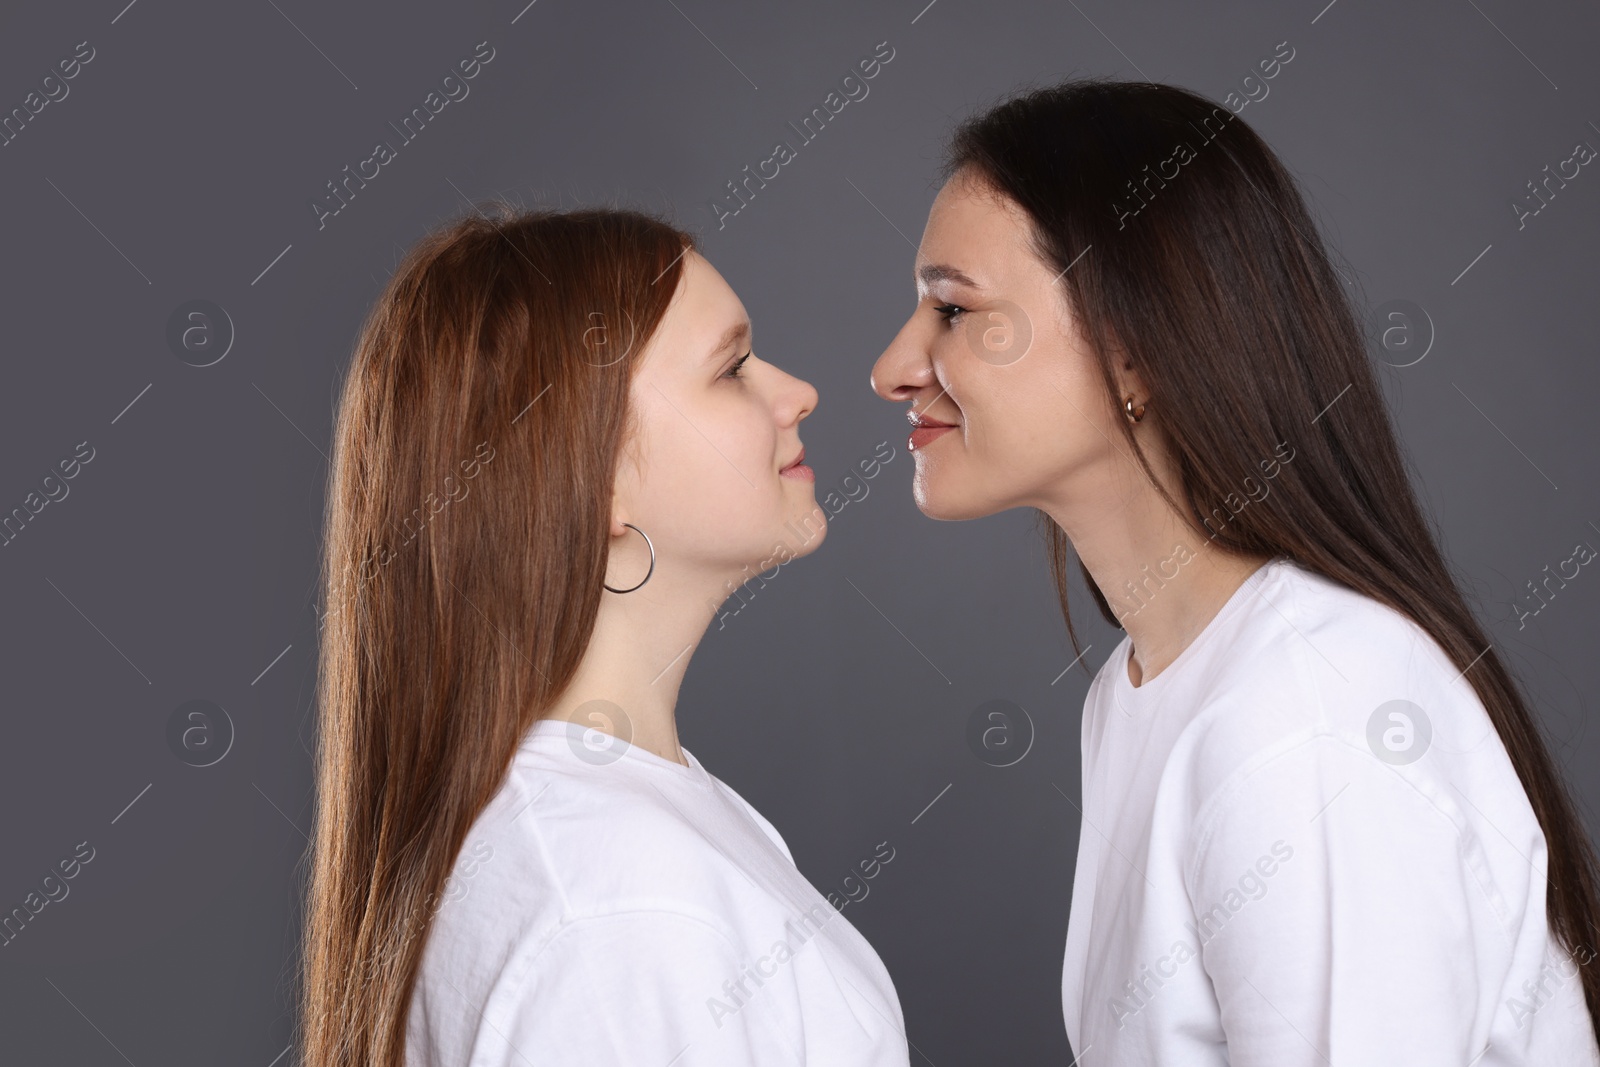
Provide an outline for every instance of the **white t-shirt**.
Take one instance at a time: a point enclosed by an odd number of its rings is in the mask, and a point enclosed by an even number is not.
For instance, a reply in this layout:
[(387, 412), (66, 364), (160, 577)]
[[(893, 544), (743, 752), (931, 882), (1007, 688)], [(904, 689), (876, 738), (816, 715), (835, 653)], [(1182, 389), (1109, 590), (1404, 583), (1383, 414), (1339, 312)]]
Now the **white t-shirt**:
[(434, 917), (411, 1002), (405, 1039), (407, 1067), (606, 1067), (717, 1067), (815, 1064), (831, 1067), (904, 1067), (909, 1063), (902, 1014), (890, 976), (871, 946), (798, 871), (786, 846), (772, 825), (686, 751), (687, 767), (626, 744), (563, 720), (540, 720), (523, 739), (504, 784), (472, 826)]
[(1136, 688), (1128, 677), (1131, 638), (1124, 637), (1089, 687), (1082, 728), (1083, 815), (1063, 970), (1063, 1008), (1069, 1042), (1088, 1067), (1155, 1065), (1258, 1067), (1513, 1067), (1578, 1067), (1600, 1063), (1577, 969), (1600, 944), (1565, 955), (1546, 927), (1546, 843), (1502, 743), (1472, 689), (1427, 634), (1399, 613), (1279, 556), (1256, 571), (1176, 660)]

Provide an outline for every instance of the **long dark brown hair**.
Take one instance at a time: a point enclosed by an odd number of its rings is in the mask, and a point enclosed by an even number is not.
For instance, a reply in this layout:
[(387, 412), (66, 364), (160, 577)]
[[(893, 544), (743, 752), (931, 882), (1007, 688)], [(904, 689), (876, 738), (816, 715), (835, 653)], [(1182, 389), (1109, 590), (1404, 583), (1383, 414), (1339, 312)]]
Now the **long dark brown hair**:
[(615, 465), (632, 438), (629, 385), (640, 351), (655, 330), (677, 286), (692, 237), (647, 215), (621, 210), (521, 213), (492, 204), (427, 235), (405, 256), (365, 321), (343, 387), (334, 437), (324, 539), (315, 822), (302, 950), (300, 1040), (302, 1067), (401, 1067), (408, 1006), (429, 924), (470, 826), (501, 785), (522, 735), (569, 683), (590, 640), (604, 585)]
[[(1290, 174), (1259, 136), (1231, 111), (1194, 93), (1165, 85), (1087, 77), (1020, 94), (959, 125), (948, 148), (945, 177), (968, 172), (1019, 206), (1031, 221), (1036, 254), (1060, 280), (1066, 300), (1100, 367), (1105, 390), (1119, 410), (1117, 363), (1139, 372), (1175, 461), (1182, 501), (1176, 501), (1157, 478), (1128, 418), (1116, 420), (1127, 445), (1164, 500), (1219, 548), (1241, 554), (1280, 555), (1405, 614), (1433, 638), (1474, 688), (1505, 746), (1548, 844), (1547, 923), (1580, 964), (1592, 960), (1599, 919), (1595, 850), (1519, 689), (1461, 594), (1410, 484), (1355, 308)], [(1074, 650), (1081, 653), (1068, 604), (1069, 538), (1040, 510), (1051, 571)], [(1292, 450), (1291, 470), (1259, 504), (1220, 509), (1260, 476), (1285, 441)], [(1580, 967), (1592, 1026), (1600, 1017), (1600, 972)], [(1122, 627), (1081, 559), (1082, 577), (1108, 624)]]

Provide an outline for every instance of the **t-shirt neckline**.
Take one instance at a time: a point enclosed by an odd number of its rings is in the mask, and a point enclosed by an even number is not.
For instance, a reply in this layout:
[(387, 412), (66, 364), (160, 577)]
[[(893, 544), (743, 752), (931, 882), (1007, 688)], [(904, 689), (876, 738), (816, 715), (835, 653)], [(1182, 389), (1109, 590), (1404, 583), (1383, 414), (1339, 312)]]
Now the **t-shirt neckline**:
[(601, 769), (623, 762), (665, 774), (686, 782), (709, 788), (713, 785), (712, 777), (690, 750), (680, 744), (680, 750), (688, 762), (687, 766), (665, 758), (619, 737), (608, 735), (609, 741), (600, 745), (591, 744), (590, 733), (602, 733), (575, 721), (557, 718), (540, 718), (528, 730), (519, 749), (538, 747), (558, 752), (571, 761)]
[(1274, 555), (1248, 576), (1176, 658), (1152, 678), (1147, 678), (1138, 686), (1134, 686), (1128, 676), (1128, 666), (1133, 653), (1131, 635), (1125, 637), (1119, 647), (1121, 651), (1115, 657), (1114, 686), (1119, 700), (1125, 704), (1149, 700), (1159, 693), (1172, 677), (1199, 655), (1199, 651), (1220, 628), (1224, 622), (1239, 609), (1270, 576), (1290, 561), (1288, 556)]

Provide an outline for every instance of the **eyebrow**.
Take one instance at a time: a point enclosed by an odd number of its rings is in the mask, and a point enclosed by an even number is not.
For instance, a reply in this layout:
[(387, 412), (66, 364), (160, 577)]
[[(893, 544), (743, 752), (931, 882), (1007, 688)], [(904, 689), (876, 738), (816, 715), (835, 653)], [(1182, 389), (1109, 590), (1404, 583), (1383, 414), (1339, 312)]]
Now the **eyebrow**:
[(941, 264), (928, 264), (917, 270), (917, 276), (924, 286), (928, 286), (940, 281), (951, 281), (975, 289), (983, 288), (962, 271), (952, 266)]
[(742, 320), (726, 330), (711, 349), (707, 362), (713, 362), (729, 349), (743, 340), (747, 340), (751, 335), (751, 326), (748, 320)]

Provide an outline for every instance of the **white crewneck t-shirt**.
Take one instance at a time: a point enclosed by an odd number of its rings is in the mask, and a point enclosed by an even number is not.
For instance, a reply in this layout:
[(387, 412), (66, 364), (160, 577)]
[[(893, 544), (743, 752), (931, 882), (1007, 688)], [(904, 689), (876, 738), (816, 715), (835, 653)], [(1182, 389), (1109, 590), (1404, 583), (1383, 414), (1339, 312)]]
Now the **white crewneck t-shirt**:
[(407, 1067), (607, 1067), (762, 1067), (782, 1065), (905, 1067), (909, 1061), (901, 1009), (890, 976), (867, 940), (797, 871), (787, 847), (773, 826), (684, 749), (687, 767), (564, 720), (540, 720), (522, 741), (504, 784), (472, 826), (432, 923), (406, 1023)]
[(1546, 843), (1507, 753), (1476, 694), (1428, 634), (1398, 612), (1279, 556), (1253, 573), (1175, 661), (1136, 687), (1127, 674), (1132, 639), (1125, 636), (1090, 685), (1082, 724), (1083, 813), (1063, 971), (1063, 1009), (1069, 1041), (1085, 1067), (1370, 1067), (1586, 1067), (1600, 1063), (1578, 973), (1600, 945), (1565, 954), (1546, 926)]

